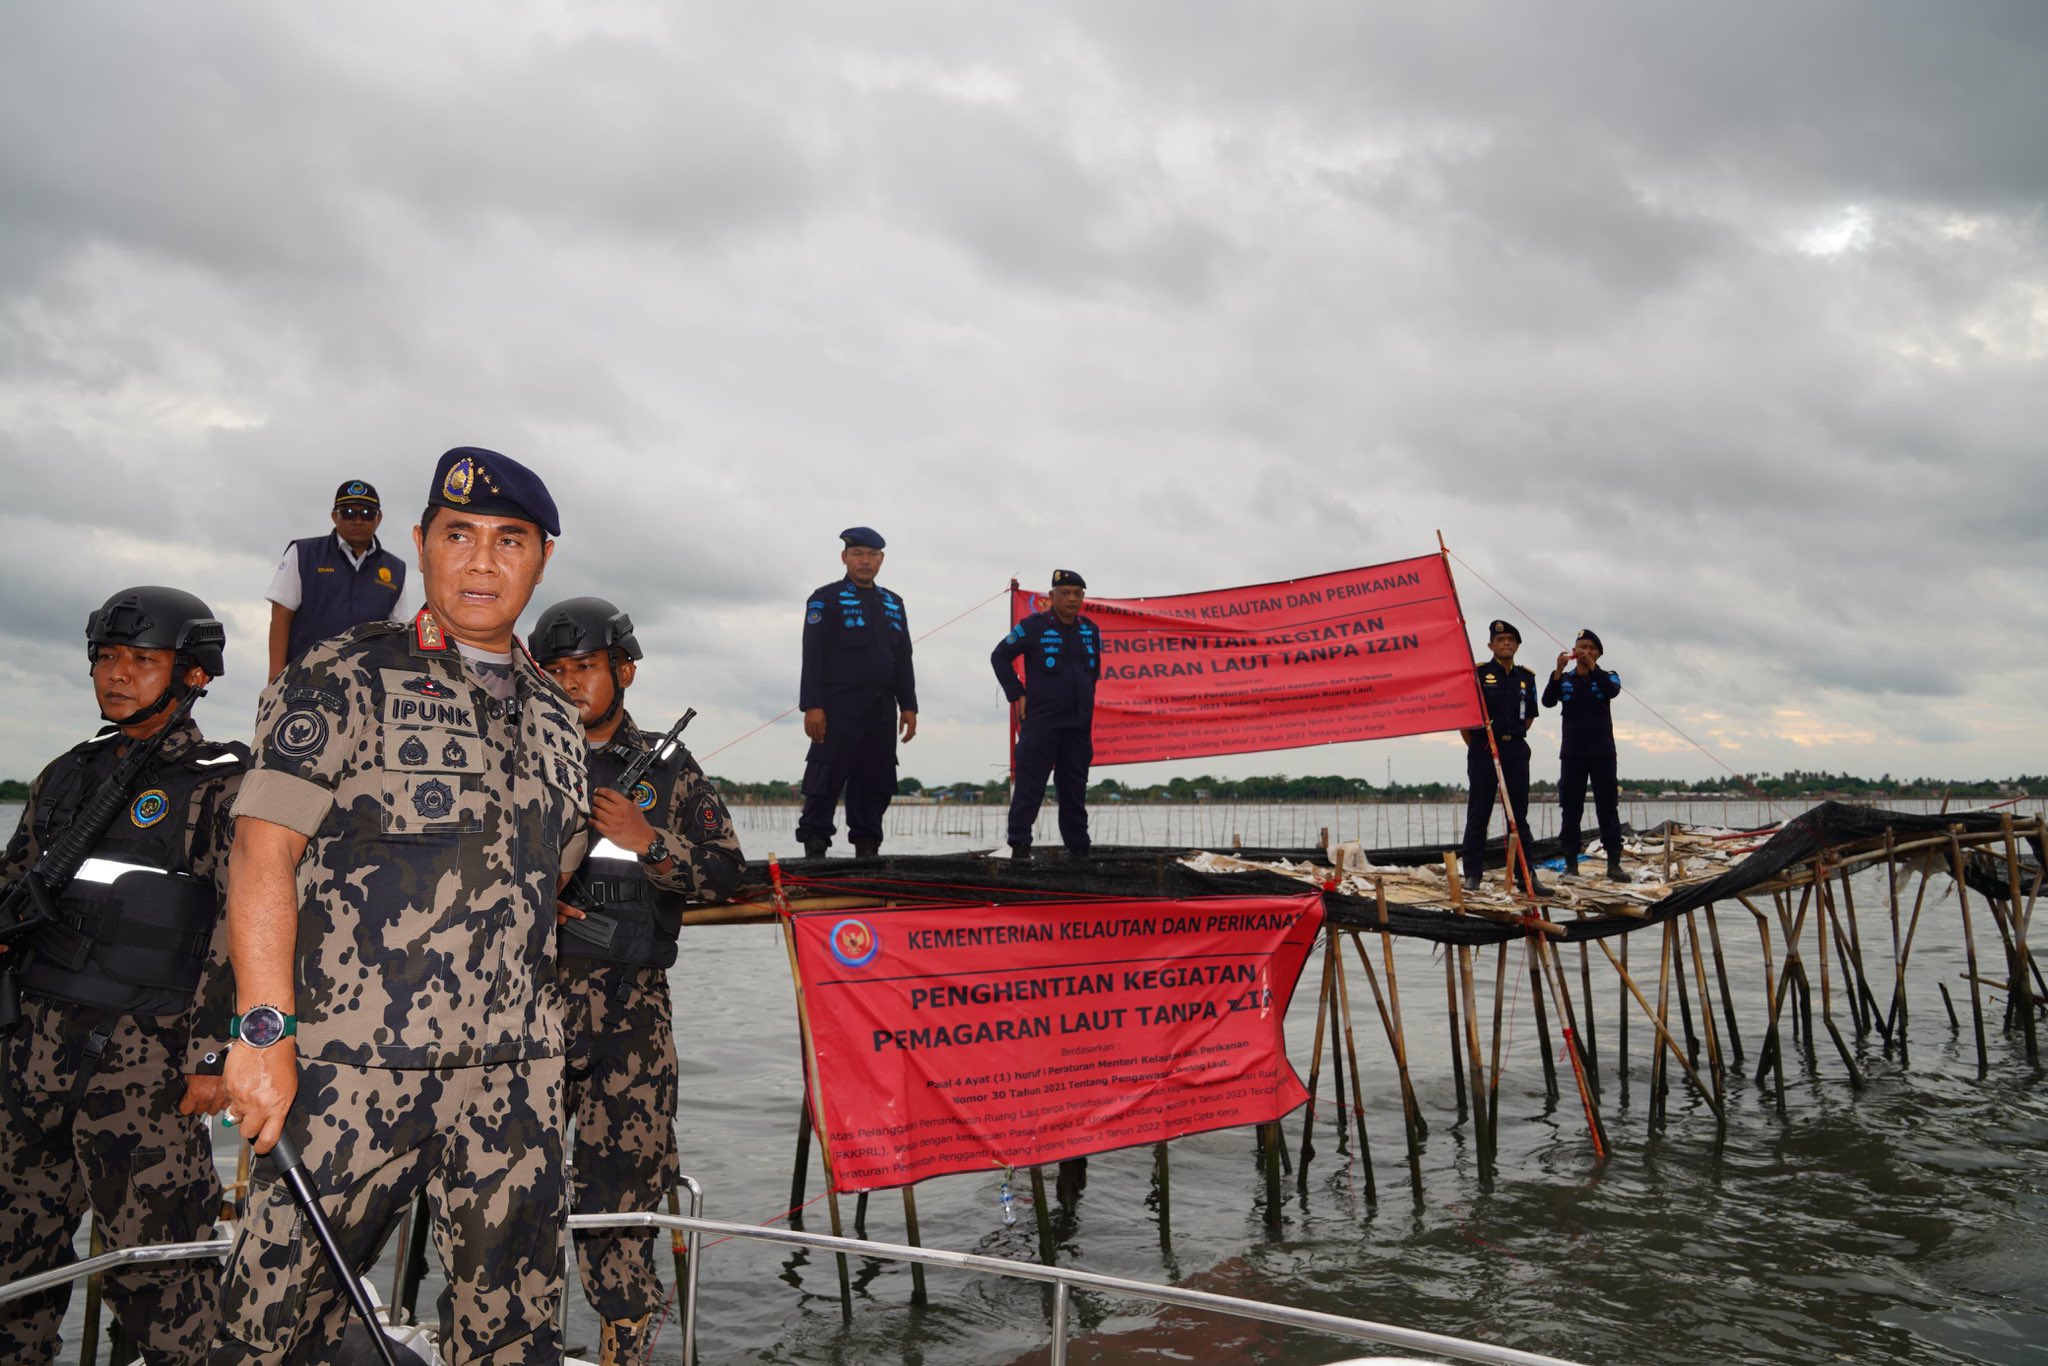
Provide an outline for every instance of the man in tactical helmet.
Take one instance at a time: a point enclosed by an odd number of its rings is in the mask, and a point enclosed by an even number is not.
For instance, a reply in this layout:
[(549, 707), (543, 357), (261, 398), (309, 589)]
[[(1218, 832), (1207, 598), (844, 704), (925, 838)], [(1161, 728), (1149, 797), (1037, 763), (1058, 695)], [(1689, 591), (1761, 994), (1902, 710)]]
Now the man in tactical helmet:
[[(586, 741), (594, 842), (561, 907), (558, 972), (565, 1008), (567, 1108), (575, 1120), (574, 1211), (658, 1210), (679, 1169), (674, 1141), (678, 1072), (668, 968), (674, 964), (684, 904), (726, 900), (738, 884), (745, 863), (725, 805), (685, 747), (652, 762), (625, 792), (622, 776), (660, 740), (638, 728), (623, 705), (643, 654), (629, 617), (606, 600), (584, 596), (559, 603), (543, 612), (529, 638), (530, 653), (577, 707)], [(654, 1233), (578, 1233), (575, 1241), (586, 1296), (604, 1322), (601, 1357), (606, 1366), (642, 1360), (653, 1315), (662, 1303)]]
[[(0, 1284), (69, 1264), (77, 1219), (90, 1207), (109, 1250), (208, 1238), (222, 1201), (205, 1119), (221, 1107), (220, 1048), (228, 1027), (230, 985), (219, 926), (229, 840), (228, 812), (248, 760), (242, 745), (207, 743), (185, 705), (224, 671), (224, 628), (200, 598), (168, 587), (138, 587), (117, 593), (87, 619), (89, 673), (105, 729), (54, 761), (32, 784), (23, 816), (0, 864), (0, 904), (14, 909), (35, 880), (54, 915), (0, 957), (14, 1019), (0, 1027)], [(117, 1319), (150, 1363), (203, 1363), (218, 1323), (219, 1266), (201, 1258), (108, 1272), (104, 1291)], [(69, 1285), (6, 1307), (0, 1318), (0, 1361), (54, 1361)], [(68, 882), (53, 887), (52, 846), (59, 866), (77, 845), (86, 856)], [(95, 834), (96, 812), (113, 816)], [(22, 918), (0, 912), (0, 928)]]
[(845, 577), (814, 590), (806, 602), (799, 698), (809, 745), (802, 789), (805, 798), (796, 833), (808, 857), (824, 857), (834, 835), (833, 810), (844, 790), (847, 828), (857, 857), (874, 857), (883, 838), (882, 818), (896, 791), (897, 741), (910, 742), (917, 733), (918, 716), (911, 642), (903, 599), (876, 582), (884, 557), (885, 539), (871, 527), (855, 526), (840, 532)]
[[(260, 1155), (287, 1133), (324, 1198), (344, 1256), (364, 1260), (392, 1219), (424, 1190), (448, 1284), (441, 1351), (447, 1362), (559, 1366), (565, 1205), (561, 1025), (555, 978), (555, 902), (568, 871), (583, 862), (586, 808), (584, 747), (574, 710), (522, 650), (514, 630), (555, 546), (557, 508), (538, 475), (495, 451), (461, 446), (441, 456), (414, 539), (427, 606), (410, 623), (372, 622), (313, 645), (267, 686), (259, 703), (253, 766), (238, 798), (228, 923), (240, 1023), (224, 1070), (231, 1110)], [(286, 1187), (263, 1162), (223, 1283), (220, 1363), (283, 1362), (337, 1338), (348, 1310)]]

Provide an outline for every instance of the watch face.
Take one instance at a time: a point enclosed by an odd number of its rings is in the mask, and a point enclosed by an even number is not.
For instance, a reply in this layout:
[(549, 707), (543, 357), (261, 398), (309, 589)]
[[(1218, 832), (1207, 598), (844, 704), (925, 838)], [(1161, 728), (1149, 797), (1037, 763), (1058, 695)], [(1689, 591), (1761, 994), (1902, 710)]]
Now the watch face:
[(259, 1048), (270, 1046), (284, 1036), (284, 1017), (275, 1007), (259, 1006), (244, 1016), (239, 1033), (244, 1042)]

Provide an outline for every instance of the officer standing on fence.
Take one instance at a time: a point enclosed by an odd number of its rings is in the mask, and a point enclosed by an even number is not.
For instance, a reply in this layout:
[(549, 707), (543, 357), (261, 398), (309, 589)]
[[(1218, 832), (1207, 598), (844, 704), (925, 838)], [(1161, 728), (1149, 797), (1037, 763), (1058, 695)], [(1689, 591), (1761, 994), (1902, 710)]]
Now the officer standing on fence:
[(1560, 654), (1542, 696), (1543, 706), (1560, 708), (1562, 720), (1559, 781), (1560, 837), (1567, 875), (1575, 876), (1582, 844), (1581, 824), (1586, 790), (1590, 783), (1610, 881), (1628, 881), (1621, 864), (1622, 844), (1618, 797), (1617, 754), (1612, 730), (1611, 703), (1622, 692), (1618, 673), (1599, 666), (1603, 648), (1599, 635), (1589, 629), (1580, 630), (1571, 652)]
[[(1529, 785), (1529, 747), (1526, 740), (1527, 728), (1541, 715), (1534, 673), (1514, 662), (1522, 640), (1518, 629), (1509, 622), (1495, 619), (1489, 626), (1490, 657), (1474, 666), (1479, 690), (1489, 717), (1510, 805), (1526, 851), (1530, 836), (1527, 813)], [(1464, 886), (1475, 891), (1481, 886), (1488, 826), (1500, 791), (1485, 728), (1467, 730), (1468, 812), (1461, 849)], [(1519, 886), (1519, 873), (1510, 867), (1507, 880), (1510, 887)], [(1529, 890), (1540, 895), (1548, 890), (1539, 883)]]
[[(447, 1278), (442, 1349), (447, 1361), (558, 1366), (565, 1182), (562, 1032), (555, 957), (557, 890), (585, 855), (585, 754), (575, 710), (518, 645), (514, 624), (540, 581), (559, 529), (555, 504), (538, 476), (498, 452), (463, 446), (441, 457), (415, 537), (427, 606), (410, 623), (372, 622), (312, 647), (268, 686), (258, 706), (255, 765), (238, 797), (228, 917), (240, 1017), (225, 1071), (230, 1110), (261, 1155), (288, 1131), (325, 1203), (345, 1255), (357, 1263), (422, 1188)], [(278, 1362), (306, 1340), (335, 1341), (347, 1309), (283, 1182), (261, 1178), (228, 1263), (219, 1362)]]
[[(677, 1179), (676, 1120), (678, 1067), (668, 970), (676, 961), (684, 905), (726, 900), (739, 884), (745, 863), (727, 809), (687, 749), (679, 744), (624, 792), (621, 778), (661, 737), (641, 731), (623, 705), (643, 654), (629, 617), (605, 599), (586, 597), (561, 602), (543, 612), (529, 638), (530, 652), (578, 709), (587, 748), (592, 832), (599, 838), (569, 886), (576, 903), (560, 930), (558, 979), (565, 1003), (567, 1107), (575, 1122), (574, 1212), (656, 1211)], [(579, 1232), (576, 1242), (583, 1289), (604, 1323), (601, 1350), (603, 1366), (637, 1366), (646, 1353), (654, 1312), (663, 1304), (654, 1233)]]
[[(231, 992), (218, 925), (229, 838), (228, 811), (247, 764), (246, 748), (207, 742), (189, 716), (173, 718), (184, 699), (224, 672), (224, 629), (201, 599), (173, 588), (143, 587), (118, 592), (87, 620), (90, 677), (106, 730), (58, 758), (37, 778), (0, 870), (0, 895), (15, 892), (134, 748), (163, 734), (156, 757), (123, 791), (117, 814), (54, 903), (55, 919), (18, 941), (0, 960), (19, 991), (19, 1016), (0, 1032), (0, 1284), (70, 1264), (78, 1217), (90, 1208), (108, 1250), (208, 1239), (223, 1198), (208, 1139), (206, 1115), (222, 1106), (219, 1057)], [(149, 1264), (107, 1273), (104, 1293), (121, 1326), (152, 1363), (204, 1363), (219, 1320), (219, 1267), (209, 1258)], [(68, 1285), (0, 1310), (0, 1361), (53, 1362), (71, 1289)]]
[[(1060, 836), (1071, 856), (1086, 857), (1090, 849), (1085, 797), (1092, 752), (1092, 723), (1095, 691), (1102, 667), (1099, 628), (1082, 613), (1087, 587), (1081, 574), (1061, 568), (1052, 575), (1049, 608), (1019, 621), (990, 654), (993, 670), (1019, 720), (1014, 756), (1015, 782), (1008, 816), (1008, 838), (1014, 859), (1031, 858), (1033, 830), (1050, 774), (1056, 788)], [(1024, 681), (1020, 684), (1013, 661), (1024, 660)]]
[(313, 642), (336, 635), (360, 623), (391, 617), (406, 584), (407, 562), (383, 547), (375, 535), (383, 517), (376, 488), (363, 480), (351, 479), (338, 486), (330, 516), (335, 532), (289, 543), (266, 595), (272, 603), (268, 677), (274, 678), (288, 660), (299, 657)]
[(840, 533), (845, 577), (814, 590), (806, 604), (799, 700), (810, 745), (803, 782), (804, 802), (796, 834), (809, 858), (824, 857), (835, 833), (833, 810), (844, 790), (848, 833), (857, 857), (874, 857), (883, 839), (882, 819), (896, 790), (896, 744), (915, 738), (918, 712), (910, 635), (902, 598), (875, 583), (884, 558), (885, 540), (871, 528), (857, 525)]

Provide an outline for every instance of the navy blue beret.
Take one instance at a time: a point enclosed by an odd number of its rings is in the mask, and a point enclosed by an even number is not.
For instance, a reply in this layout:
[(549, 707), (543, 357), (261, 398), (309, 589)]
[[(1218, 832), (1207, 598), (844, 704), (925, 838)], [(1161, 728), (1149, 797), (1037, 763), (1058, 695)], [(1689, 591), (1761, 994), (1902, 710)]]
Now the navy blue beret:
[(428, 505), (455, 508), (471, 512), (509, 516), (535, 523), (550, 536), (561, 535), (557, 508), (543, 481), (520, 463), (495, 451), (477, 447), (458, 447), (445, 452), (436, 466)]
[(1598, 652), (1604, 653), (1604, 646), (1599, 636), (1590, 629), (1582, 629), (1577, 636), (1577, 641), (1590, 641)]
[(1057, 569), (1052, 573), (1051, 586), (1057, 588), (1069, 586), (1085, 589), (1086, 585), (1085, 579), (1077, 572), (1065, 569)]
[(886, 543), (882, 536), (872, 528), (864, 526), (854, 526), (839, 533), (839, 537), (848, 549), (858, 547), (884, 550)]
[(1504, 620), (1495, 620), (1490, 623), (1489, 630), (1489, 637), (1503, 634), (1512, 636), (1518, 644), (1522, 642), (1522, 635), (1514, 625)]

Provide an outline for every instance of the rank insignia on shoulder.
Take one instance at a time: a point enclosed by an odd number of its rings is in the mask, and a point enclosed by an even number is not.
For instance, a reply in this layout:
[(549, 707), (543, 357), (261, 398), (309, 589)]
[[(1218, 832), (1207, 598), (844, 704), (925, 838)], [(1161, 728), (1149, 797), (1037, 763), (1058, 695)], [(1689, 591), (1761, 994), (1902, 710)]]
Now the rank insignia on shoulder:
[(643, 780), (637, 782), (632, 790), (631, 798), (636, 806), (642, 811), (651, 810), (656, 803), (657, 795), (652, 785)]
[(404, 680), (400, 685), (407, 690), (426, 697), (443, 700), (451, 699), (456, 696), (455, 691), (438, 680), (426, 675), (417, 675)]
[(418, 646), (423, 650), (440, 651), (447, 649), (445, 636), (440, 626), (429, 610), (423, 608), (415, 618), (415, 627)]
[(416, 811), (420, 816), (430, 819), (441, 819), (451, 814), (454, 807), (454, 793), (448, 784), (438, 779), (430, 779), (417, 787), (413, 794), (413, 803)]
[(160, 789), (151, 789), (138, 795), (131, 806), (131, 821), (137, 828), (148, 828), (158, 823), (168, 814), (169, 801), (166, 793)]
[(420, 766), (427, 762), (429, 755), (426, 747), (416, 735), (407, 739), (399, 749), (398, 756), (400, 763), (407, 766)]

